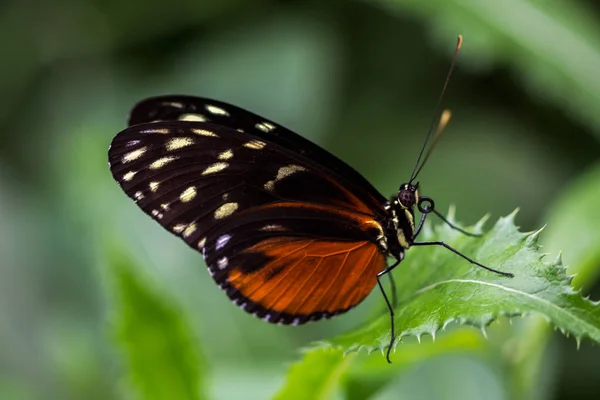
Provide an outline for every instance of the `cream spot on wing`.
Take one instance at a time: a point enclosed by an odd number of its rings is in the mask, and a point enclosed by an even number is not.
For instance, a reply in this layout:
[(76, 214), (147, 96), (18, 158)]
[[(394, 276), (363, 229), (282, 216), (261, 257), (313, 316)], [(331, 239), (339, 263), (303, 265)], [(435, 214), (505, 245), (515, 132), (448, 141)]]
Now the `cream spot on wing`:
[(184, 231), (188, 225), (184, 224), (177, 224), (171, 229), (176, 233), (180, 233)]
[(183, 237), (186, 238), (193, 234), (196, 231), (197, 227), (195, 223), (191, 223), (184, 229), (183, 233)]
[(138, 192), (135, 192), (134, 196), (135, 200), (140, 200), (144, 198), (144, 196), (142, 192), (140, 191), (136, 191)]
[(211, 131), (204, 129), (192, 129), (192, 131), (193, 133), (201, 136), (212, 137), (218, 137), (218, 135)]
[(222, 196), (222, 200), (226, 201), (227, 199), (228, 201), (229, 193), (224, 193)]
[(186, 189), (180, 194), (180, 201), (183, 202), (188, 202), (192, 200), (196, 197), (197, 193), (196, 187), (195, 186), (191, 186)]
[(179, 108), (183, 108), (184, 106), (184, 104), (180, 102), (170, 102), (166, 105), (168, 105), (172, 107)]
[(169, 211), (170, 208), (169, 203), (163, 203), (162, 205), (161, 203), (161, 208), (165, 211)]
[(227, 111), (222, 108), (212, 105), (206, 105), (205, 107), (207, 111), (211, 113), (216, 115), (229, 116), (229, 114)]
[(243, 146), (251, 149), (258, 150), (263, 149), (266, 145), (266, 143), (261, 141), (257, 140), (254, 139), (244, 144)]
[(136, 175), (137, 171), (130, 171), (123, 175), (123, 181), (131, 181), (135, 175)]
[(195, 114), (190, 113), (186, 114), (183, 114), (179, 116), (179, 120), (182, 121), (189, 121), (202, 122), (206, 122), (207, 118), (204, 116), (200, 114)]
[(275, 180), (271, 180), (265, 183), (264, 188), (270, 191), (274, 190), (275, 183), (297, 172), (304, 171), (307, 169), (303, 167), (298, 165), (288, 165), (279, 169)]
[(159, 159), (158, 159), (150, 164), (149, 168), (152, 169), (159, 169), (166, 165), (167, 164), (179, 158), (180, 157), (172, 156), (167, 156)]
[(125, 154), (122, 158), (122, 163), (127, 163), (135, 160), (141, 157), (146, 151), (146, 147), (141, 147), (143, 148), (140, 148)]
[(244, 133), (244, 130), (240, 128), (239, 128), (235, 130), (239, 131), (237, 132)]
[(238, 209), (239, 205), (240, 204), (232, 202), (230, 203), (226, 203), (220, 206), (214, 213), (215, 219), (222, 219), (230, 216), (231, 215)]
[(198, 248), (203, 249), (206, 243), (206, 237), (205, 237), (200, 240), (199, 240), (198, 244)]
[(180, 137), (178, 138), (173, 138), (171, 139), (167, 142), (165, 147), (167, 151), (170, 151), (180, 149), (191, 145), (195, 143), (194, 142), (192, 138), (186, 137)]
[(218, 162), (211, 165), (205, 169), (202, 173), (202, 175), (206, 175), (214, 173), (221, 171), (225, 169), (229, 166), (229, 164), (224, 162)]
[(263, 122), (255, 125), (256, 128), (263, 131), (264, 132), (269, 132), (275, 129), (276, 128), (275, 125), (272, 124), (268, 122)]
[(224, 151), (218, 155), (218, 159), (222, 160), (226, 160), (231, 158), (233, 157), (233, 153), (231, 149)]
[(159, 182), (153, 181), (149, 183), (150, 190), (155, 193), (159, 186)]

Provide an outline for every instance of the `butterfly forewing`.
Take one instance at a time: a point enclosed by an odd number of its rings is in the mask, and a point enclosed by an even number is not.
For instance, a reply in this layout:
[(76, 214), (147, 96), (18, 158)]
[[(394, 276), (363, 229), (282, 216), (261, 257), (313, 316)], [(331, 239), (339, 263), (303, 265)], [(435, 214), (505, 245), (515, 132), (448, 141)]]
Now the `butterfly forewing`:
[[(114, 177), (124, 190), (147, 214), (202, 254), (214, 279), (236, 303), (246, 310), (272, 322), (299, 323), (333, 315), (347, 310), (363, 300), (376, 283), (374, 275), (385, 267), (385, 258), (377, 251), (376, 239), (383, 234), (379, 221), (382, 210), (378, 192), (359, 189), (366, 180), (356, 172), (350, 179), (356, 183), (352, 191), (342, 184), (339, 170), (352, 169), (330, 155), (329, 166), (319, 165), (313, 157), (316, 151), (327, 153), (311, 143), (292, 146), (300, 137), (281, 127), (242, 110), (218, 102), (204, 103), (200, 98), (192, 102), (178, 96), (179, 102), (156, 100), (136, 106), (131, 117), (131, 126), (116, 136), (109, 151), (109, 163)], [(258, 127), (259, 121), (270, 129)], [(198, 110), (203, 103), (203, 114)], [(330, 164), (337, 160), (339, 165)]]
[(381, 206), (387, 201), (363, 176), (339, 158), (292, 131), (274, 122), (238, 107), (215, 100), (181, 95), (172, 95), (149, 98), (138, 103), (131, 112), (128, 125), (159, 121), (178, 121), (182, 120), (208, 122), (242, 132), (258, 139), (273, 143), (301, 156), (308, 162), (315, 162), (318, 169), (330, 176), (334, 176), (339, 183), (357, 196), (373, 211), (381, 215), (386, 215)]

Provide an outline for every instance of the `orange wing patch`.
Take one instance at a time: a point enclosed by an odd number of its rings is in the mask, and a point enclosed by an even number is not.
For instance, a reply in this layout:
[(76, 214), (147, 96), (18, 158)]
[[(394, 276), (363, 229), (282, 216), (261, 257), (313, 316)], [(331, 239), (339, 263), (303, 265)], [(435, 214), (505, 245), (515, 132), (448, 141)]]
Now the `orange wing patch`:
[(228, 283), (239, 291), (245, 298), (269, 311), (302, 317), (317, 313), (327, 316), (343, 312), (359, 304), (372, 290), (376, 283), (376, 274), (384, 269), (386, 265), (385, 258), (374, 243), (368, 241), (356, 242), (343, 242), (315, 240), (304, 238), (283, 237), (266, 240), (250, 248), (246, 252), (260, 253), (272, 259), (263, 268), (251, 273), (245, 273), (234, 266), (229, 270)]

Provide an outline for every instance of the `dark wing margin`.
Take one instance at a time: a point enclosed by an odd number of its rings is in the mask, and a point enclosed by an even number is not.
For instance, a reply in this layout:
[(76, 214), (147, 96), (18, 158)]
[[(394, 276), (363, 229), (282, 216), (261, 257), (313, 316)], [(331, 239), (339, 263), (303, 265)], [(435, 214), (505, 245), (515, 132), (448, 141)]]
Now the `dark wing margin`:
[[(266, 138), (211, 121), (199, 121), (169, 120), (131, 125), (114, 138), (109, 151), (109, 165), (114, 178), (125, 192), (143, 210), (165, 228), (185, 241), (188, 245), (202, 254), (214, 279), (233, 301), (246, 311), (274, 323), (297, 324), (337, 315), (355, 306), (369, 294), (376, 282), (375, 275), (385, 267), (385, 256), (378, 251), (377, 240), (382, 234), (379, 193), (346, 187), (338, 176), (312, 159)], [(212, 114), (232, 116), (241, 109), (224, 108), (219, 112), (212, 110)], [(139, 105), (132, 115), (132, 121), (138, 120)], [(213, 107), (230, 107), (214, 101)], [(151, 118), (167, 118), (159, 113)], [(308, 142), (313, 148), (325, 151)]]

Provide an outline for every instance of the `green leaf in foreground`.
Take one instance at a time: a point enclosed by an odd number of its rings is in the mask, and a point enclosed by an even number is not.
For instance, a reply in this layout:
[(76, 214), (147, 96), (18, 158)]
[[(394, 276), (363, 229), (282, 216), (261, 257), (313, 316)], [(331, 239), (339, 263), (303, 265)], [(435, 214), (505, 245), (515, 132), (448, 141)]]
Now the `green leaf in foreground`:
[(110, 272), (113, 291), (116, 298), (116, 310), (113, 319), (116, 340), (125, 357), (131, 380), (143, 399), (206, 399), (202, 392), (203, 386), (201, 380), (204, 361), (199, 357), (194, 335), (182, 314), (159, 292), (139, 277), (138, 273), (131, 267), (132, 261), (118, 252), (112, 255)]
[[(434, 337), (438, 331), (453, 322), (472, 325), (483, 329), (499, 316), (516, 316), (528, 313), (536, 313), (543, 316), (563, 332), (574, 336), (578, 342), (584, 336), (600, 343), (600, 305), (584, 298), (570, 287), (570, 279), (559, 257), (553, 262), (545, 262), (543, 253), (539, 252), (538, 237), (541, 230), (531, 233), (522, 233), (514, 226), (514, 213), (497, 221), (493, 229), (481, 238), (470, 238), (453, 231), (445, 225), (439, 225), (435, 232), (424, 232), (423, 240), (442, 240), (486, 265), (500, 270), (514, 273), (514, 278), (503, 277), (472, 265), (444, 248), (430, 246), (409, 249), (404, 261), (395, 272), (400, 300), (395, 310), (395, 321), (398, 338), (428, 334)], [(390, 318), (382, 311), (381, 315), (361, 328), (320, 344), (340, 348), (347, 352), (362, 348), (373, 349), (386, 349), (389, 339)]]
[(288, 373), (286, 384), (278, 393), (274, 398), (275, 400), (298, 399), (324, 400), (334, 398), (335, 393), (339, 388), (339, 383), (351, 362), (353, 355), (344, 357), (342, 351), (338, 349), (315, 349), (306, 353), (302, 361), (292, 365)]
[[(383, 357), (368, 357), (364, 355), (352, 354), (343, 356), (343, 350), (328, 348), (314, 348), (307, 351), (302, 360), (292, 365), (288, 372), (285, 384), (273, 399), (331, 399), (337, 393), (341, 398), (352, 399), (364, 399), (369, 398), (383, 388), (406, 369), (417, 362), (426, 360), (440, 355), (459, 352), (479, 355), (483, 353), (486, 345), (482, 336), (466, 327), (452, 330), (435, 342), (428, 342), (420, 344), (415, 341), (403, 344), (403, 351), (396, 356), (392, 365), (388, 364)], [(342, 386), (344, 391), (342, 396)]]

